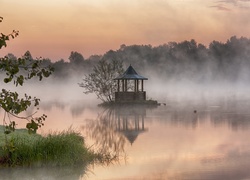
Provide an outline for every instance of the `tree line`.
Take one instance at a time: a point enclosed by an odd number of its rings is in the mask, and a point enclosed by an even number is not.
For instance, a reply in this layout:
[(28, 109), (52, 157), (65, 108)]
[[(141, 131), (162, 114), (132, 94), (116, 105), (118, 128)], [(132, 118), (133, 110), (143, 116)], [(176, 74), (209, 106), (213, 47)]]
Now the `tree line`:
[[(118, 50), (111, 50), (102, 55), (93, 55), (85, 59), (81, 53), (72, 51), (67, 60), (62, 59), (54, 62), (49, 59), (42, 59), (44, 65), (51, 65), (56, 69), (52, 76), (58, 80), (76, 76), (80, 78), (85, 74), (89, 74), (97, 63), (102, 60), (110, 62), (114, 60), (123, 62), (125, 68), (130, 64), (140, 73), (150, 77), (157, 77), (162, 80), (185, 80), (187, 79), (197, 83), (220, 81), (227, 82), (235, 82), (239, 81), (248, 82), (250, 81), (250, 38), (232, 36), (226, 42), (212, 41), (208, 46), (198, 43), (194, 40), (178, 42), (171, 42), (161, 45), (153, 47), (152, 45), (121, 45)], [(34, 59), (28, 50), (24, 56), (30, 56), (30, 59)], [(8, 54), (8, 58), (17, 58), (12, 54)]]

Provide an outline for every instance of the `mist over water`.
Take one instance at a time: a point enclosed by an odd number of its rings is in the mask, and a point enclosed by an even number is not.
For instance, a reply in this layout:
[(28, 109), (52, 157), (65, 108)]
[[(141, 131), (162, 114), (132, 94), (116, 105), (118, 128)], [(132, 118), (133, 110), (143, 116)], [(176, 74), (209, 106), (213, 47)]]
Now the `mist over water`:
[[(42, 129), (42, 134), (52, 130), (61, 130), (66, 129), (70, 126), (79, 130), (84, 135), (86, 143), (93, 148), (119, 153), (121, 157), (118, 164), (115, 163), (108, 166), (99, 165), (91, 166), (86, 169), (87, 175), (81, 176), (81, 171), (84, 175), (84, 169), (79, 168), (76, 173), (74, 168), (69, 168), (64, 171), (65, 179), (117, 179), (121, 178), (130, 179), (138, 179), (142, 178), (151, 179), (201, 179), (243, 179), (250, 176), (248, 171), (250, 155), (250, 144), (246, 139), (249, 135), (250, 123), (249, 119), (250, 115), (248, 111), (250, 104), (249, 100), (239, 100), (236, 98), (227, 98), (229, 99), (205, 100), (199, 100), (169, 101), (167, 105), (162, 105), (154, 108), (130, 107), (124, 107), (108, 109), (97, 107), (82, 106), (81, 102), (65, 104), (61, 103), (56, 104), (46, 103), (42, 105), (40, 111), (46, 112), (48, 116), (45, 125)], [(45, 168), (35, 168), (31, 170), (36, 172), (33, 176), (23, 175), (24, 178), (45, 177), (56, 179), (62, 178), (60, 174)], [(140, 130), (135, 138), (130, 139), (127, 133), (122, 130), (124, 122), (127, 122), (129, 128), (134, 128), (136, 117), (140, 128), (144, 127), (144, 131)], [(19, 176), (27, 170), (21, 168), (4, 175), (7, 179), (21, 177)], [(194, 107), (198, 111), (194, 114)], [(41, 176), (44, 172), (47, 176)]]
[[(148, 98), (156, 99), (160, 103), (166, 103), (154, 108), (123, 107), (119, 108), (107, 109), (96, 106), (100, 102), (95, 96), (85, 95), (77, 84), (79, 76), (63, 82), (49, 79), (41, 84), (29, 84), (17, 89), (21, 92), (26, 92), (42, 99), (38, 113), (44, 113), (48, 115), (45, 125), (38, 132), (44, 134), (53, 131), (65, 130), (71, 127), (81, 132), (85, 138), (85, 142), (92, 148), (117, 153), (121, 156), (119, 163), (115, 163), (108, 166), (98, 165), (74, 168), (68, 167), (56, 169), (31, 167), (32, 175), (27, 173), (27, 168), (18, 168), (10, 170), (1, 169), (0, 174), (6, 179), (37, 179), (41, 178), (56, 179), (139, 179), (143, 178), (149, 179), (242, 179), (250, 177), (248, 170), (250, 157), (250, 144), (245, 140), (249, 137), (250, 121), (250, 98), (246, 89), (242, 86), (214, 84), (201, 85), (187, 82), (161, 81), (156, 77), (152, 77), (145, 81), (145, 88)], [(122, 125), (126, 120), (129, 128), (133, 128), (137, 122), (140, 128), (145, 127), (134, 138), (130, 139), (128, 133), (122, 130)], [(18, 122), (18, 125), (23, 126), (26, 122)], [(137, 117), (139, 121), (135, 121)]]
[[(26, 83), (24, 87), (18, 88), (23, 92), (30, 92), (43, 100), (50, 100), (54, 98), (59, 101), (69, 102), (67, 101), (86, 99), (86, 102), (90, 102), (88, 98), (96, 99), (94, 95), (88, 94), (87, 96), (83, 95), (83, 89), (79, 88), (78, 83), (81, 83), (84, 76), (92, 72), (93, 67), (98, 61), (103, 60), (109, 61), (115, 59), (123, 62), (125, 70), (131, 64), (138, 73), (150, 79), (145, 82), (145, 89), (147, 92), (147, 97), (166, 103), (167, 99), (178, 99), (182, 100), (186, 99), (213, 98), (224, 96), (228, 97), (233, 96), (244, 98), (248, 96), (248, 92), (250, 88), (250, 63), (249, 59), (250, 55), (250, 38), (231, 36), (225, 43), (214, 40), (207, 47), (199, 43), (194, 40), (178, 42), (170, 42), (154, 47), (151, 45), (134, 45), (126, 46), (125, 44), (121, 45), (119, 49), (115, 50), (111, 50), (102, 55), (93, 55), (86, 59), (82, 54), (72, 51), (69, 57), (69, 62), (64, 60), (53, 62), (48, 59), (43, 60), (44, 65), (50, 65), (54, 67), (55, 71), (51, 77), (41, 82)], [(27, 51), (29, 58), (33, 59), (31, 53)], [(8, 54), (9, 57), (16, 57), (12, 54)], [(98, 99), (95, 103), (99, 103)]]
[[(22, 87), (14, 87), (10, 84), (1, 84), (1, 87), (38, 97), (41, 101), (38, 113), (46, 113), (48, 117), (39, 133), (44, 134), (53, 131), (65, 130), (70, 127), (78, 130), (84, 137), (87, 144), (92, 148), (119, 154), (122, 158), (119, 163), (106, 166), (97, 165), (85, 167), (60, 169), (65, 173), (65, 179), (207, 179), (245, 179), (250, 178), (249, 170), (250, 154), (250, 143), (246, 140), (249, 136), (250, 122), (250, 97), (249, 93), (250, 87), (250, 66), (248, 58), (250, 54), (249, 49), (249, 40), (231, 38), (226, 44), (213, 42), (208, 49), (192, 41), (164, 45), (160, 47), (142, 46), (122, 46), (118, 51), (110, 51), (98, 58), (108, 60), (115, 58), (123, 60), (125, 69), (130, 63), (139, 74), (149, 78), (144, 83), (144, 88), (147, 93), (147, 99), (157, 100), (161, 105), (153, 108), (131, 106), (104, 108), (97, 106), (101, 101), (92, 94), (85, 94), (78, 84), (94, 65), (86, 60), (73, 61), (69, 63), (61, 62), (54, 65), (59, 68), (52, 77), (41, 82), (32, 81), (27, 83)], [(25, 175), (27, 168), (18, 168), (10, 171), (5, 169), (0, 171), (6, 179), (17, 179), (23, 174), (23, 179), (28, 179), (46, 177), (53, 179), (62, 179), (61, 174), (45, 168), (34, 168), (35, 175)], [(18, 121), (18, 127), (24, 127), (26, 122)], [(31, 108), (27, 113), (28, 114), (38, 110)], [(241, 45), (234, 46), (237, 42)]]

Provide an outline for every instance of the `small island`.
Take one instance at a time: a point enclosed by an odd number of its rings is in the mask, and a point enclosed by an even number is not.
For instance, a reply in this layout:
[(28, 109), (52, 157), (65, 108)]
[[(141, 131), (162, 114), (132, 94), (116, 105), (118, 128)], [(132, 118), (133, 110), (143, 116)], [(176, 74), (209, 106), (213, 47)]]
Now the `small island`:
[(108, 102), (101, 104), (102, 105), (152, 105), (158, 105), (158, 102), (155, 100), (147, 100), (146, 97), (146, 91), (144, 91), (144, 80), (148, 80), (149, 79), (145, 77), (138, 74), (132, 66), (133, 65), (130, 65), (125, 72), (121, 75), (112, 80), (117, 81), (117, 89), (116, 87), (115, 97), (114, 101)]

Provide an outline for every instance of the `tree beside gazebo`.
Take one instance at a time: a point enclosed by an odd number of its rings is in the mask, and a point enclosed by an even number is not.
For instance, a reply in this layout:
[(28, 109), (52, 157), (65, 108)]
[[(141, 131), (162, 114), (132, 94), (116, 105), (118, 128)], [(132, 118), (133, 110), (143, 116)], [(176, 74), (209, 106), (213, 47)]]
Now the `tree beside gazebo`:
[(105, 60), (100, 60), (93, 68), (93, 72), (89, 74), (84, 77), (81, 83), (79, 83), (79, 86), (84, 88), (84, 93), (87, 94), (92, 93), (96, 94), (97, 98), (102, 100), (104, 103), (113, 101), (116, 88), (115, 82), (112, 80), (116, 77), (124, 72), (123, 65), (122, 61), (114, 60), (109, 61)]

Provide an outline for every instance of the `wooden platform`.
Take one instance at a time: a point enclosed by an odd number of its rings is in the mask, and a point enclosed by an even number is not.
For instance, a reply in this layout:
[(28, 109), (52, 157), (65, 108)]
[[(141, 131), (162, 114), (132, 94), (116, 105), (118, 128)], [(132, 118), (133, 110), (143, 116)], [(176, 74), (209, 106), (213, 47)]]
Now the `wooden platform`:
[(142, 91), (138, 92), (115, 92), (115, 102), (129, 102), (144, 101), (146, 100), (146, 93), (145, 91)]

